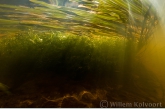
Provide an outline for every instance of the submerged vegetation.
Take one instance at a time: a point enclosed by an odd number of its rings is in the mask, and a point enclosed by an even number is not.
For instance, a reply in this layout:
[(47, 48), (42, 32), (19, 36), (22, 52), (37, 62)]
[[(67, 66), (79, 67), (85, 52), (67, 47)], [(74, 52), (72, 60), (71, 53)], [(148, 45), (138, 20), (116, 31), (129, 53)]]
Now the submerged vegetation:
[[(74, 0), (70, 1), (64, 0), (49, 0), (49, 4), (47, 0), (26, 0), (30, 4), (23, 6), (17, 6), (9, 4), (0, 4), (0, 54), (0, 85), (2, 86), (2, 90), (6, 93), (3, 86), (6, 82), (10, 86), (12, 91), (24, 90), (28, 87), (36, 89), (36, 93), (40, 88), (35, 88), (41, 86), (46, 88), (42, 90), (52, 90), (51, 94), (53, 95), (54, 90), (70, 90), (72, 91), (65, 92), (64, 95), (56, 94), (56, 97), (64, 96), (62, 100), (66, 98), (65, 94), (74, 94), (81, 93), (75, 100), (80, 100), (85, 106), (84, 101), (91, 100), (92, 104), (88, 102), (87, 107), (98, 107), (100, 100), (106, 99), (116, 101), (116, 100), (133, 101), (133, 94), (137, 94), (134, 98), (142, 101), (147, 99), (152, 102), (163, 99), (164, 95), (164, 91), (159, 82), (154, 78), (153, 73), (147, 70), (137, 59), (136, 55), (147, 43), (152, 37), (154, 30), (159, 22), (159, 18), (155, 9), (149, 1), (135, 0)], [(112, 99), (111, 93), (120, 92), (125, 94), (128, 90), (127, 96), (120, 94), (128, 99), (125, 100), (121, 97)], [(76, 83), (82, 87), (78, 90), (73, 87)], [(96, 89), (96, 94), (90, 95), (88, 91), (92, 91)], [(29, 106), (35, 107), (30, 101), (26, 101)], [(154, 91), (158, 95), (152, 95)], [(21, 107), (19, 104), (13, 107)], [(55, 106), (52, 107), (62, 107), (61, 105)], [(47, 75), (51, 77), (45, 79)], [(142, 95), (142, 99), (137, 97)], [(43, 103), (38, 103), (40, 107)], [(51, 101), (46, 98), (44, 97), (47, 101)], [(1, 85), (1, 80), (4, 84)], [(56, 101), (52, 101), (54, 104)], [(31, 90), (27, 93), (29, 94)], [(41, 82), (42, 84), (38, 85)]]
[[(77, 3), (77, 8), (73, 7), (60, 6), (57, 4), (49, 4), (40, 0), (30, 0), (31, 3), (36, 4), (34, 8), (28, 7), (19, 6), (14, 6), (2, 4), (0, 6), (1, 18), (2, 26), (8, 28), (6, 27), (12, 26), (16, 27), (20, 30), (21, 27), (24, 32), (25, 27), (33, 26), (35, 30), (35, 27), (40, 28), (45, 30), (48, 29), (53, 29), (63, 31), (67, 31), (78, 35), (87, 34), (93, 34), (107, 36), (121, 35), (125, 37), (137, 40), (142, 44), (150, 37), (156, 24), (158, 20), (156, 13), (154, 9), (150, 3), (146, 1), (134, 0), (115, 0), (111, 1), (111, 0), (104, 1), (100, 0), (96, 1), (92, 0), (75, 0)], [(50, 0), (53, 1), (59, 1), (57, 0)]]
[[(94, 73), (91, 75), (96, 76), (96, 74), (99, 78), (100, 75), (109, 75), (109, 77), (115, 75), (115, 72), (121, 72), (124, 64), (125, 48), (127, 41), (126, 39), (122, 37), (120, 38), (116, 36), (110, 37), (104, 37), (94, 36), (92, 37), (71, 35), (67, 34), (64, 34), (60, 32), (41, 33), (36, 34), (35, 32), (30, 31), (25, 34), (19, 34), (14, 37), (5, 38), (1, 39), (0, 44), (0, 48), (1, 58), (0, 56), (1, 64), (0, 66), (1, 72), (4, 68), (9, 71), (4, 71), (5, 73), (8, 72), (18, 73), (27, 72), (37, 72), (42, 71), (40, 72), (46, 71), (50, 72), (52, 71), (56, 73), (65, 73), (67, 75), (73, 76), (73, 78), (82, 78), (88, 75), (88, 73)], [(24, 75), (26, 74), (21, 74)]]

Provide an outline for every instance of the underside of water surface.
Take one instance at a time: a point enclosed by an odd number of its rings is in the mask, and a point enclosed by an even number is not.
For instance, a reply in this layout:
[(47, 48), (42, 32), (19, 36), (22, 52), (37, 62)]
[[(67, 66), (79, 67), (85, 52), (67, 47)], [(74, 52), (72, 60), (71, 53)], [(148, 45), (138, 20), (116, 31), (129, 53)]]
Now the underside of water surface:
[(123, 108), (134, 107), (153, 107), (157, 108), (161, 107), (165, 107), (165, 57), (165, 40), (163, 7), (165, 2), (162, 0), (80, 0), (1, 0), (0, 3), (0, 85), (0, 107), (4, 108), (8, 107), (17, 108), (21, 107), (25, 108), (30, 107), (45, 108), (74, 108), (86, 108), (117, 107)]

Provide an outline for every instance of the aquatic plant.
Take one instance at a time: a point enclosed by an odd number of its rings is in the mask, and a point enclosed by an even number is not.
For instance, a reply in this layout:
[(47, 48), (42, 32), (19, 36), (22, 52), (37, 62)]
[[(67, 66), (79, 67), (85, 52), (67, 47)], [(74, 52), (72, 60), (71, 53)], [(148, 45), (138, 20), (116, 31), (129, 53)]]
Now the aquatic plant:
[(79, 37), (75, 35), (61, 33), (61, 32), (40, 33), (31, 31), (29, 31), (28, 34), (20, 34), (14, 37), (7, 37), (0, 40), (0, 70), (7, 74), (12, 72), (13, 77), (21, 77), (19, 76), (27, 77), (26, 73), (35, 72), (34, 75), (38, 72), (54, 72), (54, 74), (67, 75), (72, 78), (83, 78), (81, 79), (92, 77), (88, 75), (96, 76), (97, 78), (109, 76), (108, 77), (112, 77), (118, 73), (115, 72), (121, 72), (123, 67), (124, 61), (124, 49), (127, 42), (125, 38), (118, 38), (117, 36), (111, 37), (102, 37), (94, 36), (90, 38), (86, 36)]
[(76, 0), (80, 5), (77, 7), (66, 7), (57, 3), (53, 5), (39, 0), (30, 0), (33, 4), (37, 4), (33, 8), (25, 6), (17, 6), (0, 4), (0, 23), (2, 24), (0, 29), (4, 32), (0, 34), (5, 37), (0, 40), (0, 69), (4, 72), (13, 72), (15, 77), (24, 78), (31, 72), (53, 72), (57, 74), (68, 76), (70, 78), (78, 79), (87, 78), (93, 80), (89, 78), (96, 78), (96, 80), (102, 77), (106, 80), (110, 80), (110, 78), (117, 77), (124, 75), (126, 83), (131, 77), (132, 70), (134, 69), (135, 63), (135, 55), (147, 42), (151, 37), (156, 24), (158, 23), (158, 17), (155, 8), (151, 5), (149, 1), (134, 0), (128, 1), (130, 0), (99, 0), (95, 1), (91, 0)]
[(14, 26), (19, 28), (23, 28), (22, 31), (30, 26), (33, 26), (33, 29), (38, 29), (42, 30), (53, 29), (61, 31), (67, 31), (79, 35), (84, 34), (91, 34), (107, 36), (112, 36), (116, 35), (123, 36), (129, 39), (134, 40), (139, 42), (139, 48), (141, 48), (152, 34), (154, 28), (158, 21), (157, 15), (155, 9), (149, 1), (133, 0), (106, 0), (106, 2), (102, 0), (92, 1), (86, 0), (80, 1), (82, 0), (76, 0), (80, 5), (76, 8), (61, 6), (59, 7), (57, 2), (53, 5), (47, 3), (39, 0), (29, 0), (34, 4), (38, 4), (33, 8), (20, 6), (4, 5), (0, 5), (1, 18), (1, 22), (4, 22), (4, 19), (7, 17), (11, 24), (7, 23), (3, 23), (3, 29), (8, 27), (8, 31), (11, 31), (9, 27), (14, 25), (11, 23), (18, 22)]
[(0, 91), (1, 91), (6, 94), (9, 95), (12, 93), (9, 91), (9, 87), (1, 83), (0, 84)]

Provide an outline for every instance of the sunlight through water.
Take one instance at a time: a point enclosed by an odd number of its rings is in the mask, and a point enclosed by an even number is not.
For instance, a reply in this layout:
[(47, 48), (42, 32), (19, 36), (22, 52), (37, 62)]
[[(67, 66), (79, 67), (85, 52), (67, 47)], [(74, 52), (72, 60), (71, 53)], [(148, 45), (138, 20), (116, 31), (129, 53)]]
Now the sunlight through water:
[(160, 17), (160, 21), (162, 26), (165, 26), (165, 16), (164, 12), (165, 0), (149, 0), (149, 1), (153, 6), (156, 10), (159, 17)]
[(144, 47), (143, 48), (139, 54), (143, 54), (139, 56), (142, 63), (146, 66), (146, 68), (153, 72), (154, 72), (155, 76), (160, 82), (164, 88), (165, 90), (165, 66), (164, 68), (165, 64), (165, 32), (165, 16), (164, 12), (165, 0), (149, 0), (149, 1), (156, 10), (159, 18), (159, 22), (154, 32), (152, 39), (148, 42), (146, 46)]

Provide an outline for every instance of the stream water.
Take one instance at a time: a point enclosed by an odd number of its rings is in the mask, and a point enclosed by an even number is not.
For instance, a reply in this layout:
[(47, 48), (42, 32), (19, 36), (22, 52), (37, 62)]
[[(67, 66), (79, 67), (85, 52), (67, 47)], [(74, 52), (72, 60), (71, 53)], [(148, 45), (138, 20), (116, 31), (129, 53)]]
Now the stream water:
[(165, 0), (0, 0), (0, 86), (0, 107), (165, 107), (165, 33), (165, 23), (164, 10)]

